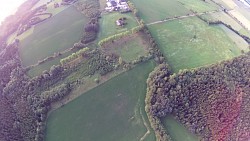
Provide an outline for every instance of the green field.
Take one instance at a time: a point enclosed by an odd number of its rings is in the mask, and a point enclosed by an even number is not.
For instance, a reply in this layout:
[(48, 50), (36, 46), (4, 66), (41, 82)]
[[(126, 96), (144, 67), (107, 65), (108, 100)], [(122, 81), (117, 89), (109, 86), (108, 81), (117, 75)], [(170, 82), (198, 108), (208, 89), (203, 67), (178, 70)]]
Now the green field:
[(190, 132), (180, 123), (173, 117), (174, 116), (169, 115), (168, 116), (164, 118), (162, 122), (163, 122), (163, 124), (167, 131), (173, 141), (199, 141), (199, 138), (198, 137), (194, 135)]
[(192, 12), (187, 9), (180, 3), (176, 0), (143, 0), (143, 5), (141, 0), (131, 0), (135, 5), (139, 12), (140, 17), (147, 23), (154, 22), (160, 20), (162, 20), (168, 17), (168, 18), (176, 16), (182, 16), (190, 13)]
[(35, 27), (33, 33), (25, 38), (26, 39), (21, 40), (20, 49), (20, 54), (23, 66), (28, 66), (34, 64), (35, 64), (40, 60), (52, 55), (57, 52), (60, 52), (64, 50), (72, 47), (75, 42), (79, 41), (83, 32), (83, 27), (88, 20), (87, 19), (84, 15), (79, 12), (73, 6), (69, 8), (60, 13), (55, 16), (36, 26)]
[[(138, 66), (114, 78), (84, 94), (83, 94), (78, 98), (62, 107), (52, 112), (48, 118), (45, 141), (50, 141), (120, 141), (138, 141), (144, 136), (147, 131), (146, 126), (150, 126), (144, 109), (145, 105), (144, 103), (146, 91), (146, 80), (149, 74), (156, 65), (151, 61), (138, 65)], [(155, 138), (152, 130), (150, 127), (150, 134), (146, 135), (145, 141), (153, 141)]]
[(128, 37), (124, 37), (116, 41), (114, 41), (105, 45), (102, 49), (102, 50), (108, 54), (115, 54), (119, 56), (126, 62), (130, 62), (137, 59), (141, 56), (143, 56), (147, 55), (148, 51), (149, 45), (148, 41), (143, 37), (142, 33), (138, 34), (132, 35)]
[[(109, 36), (119, 33), (123, 32), (137, 26), (138, 24), (135, 18), (132, 14), (133, 13), (123, 14), (116, 12), (112, 12), (114, 13), (109, 13), (102, 15), (102, 18), (100, 20), (100, 32), (98, 36), (98, 40), (100, 40)], [(124, 26), (126, 27), (120, 27), (116, 25), (116, 20), (120, 19), (118, 18), (123, 18), (124, 16), (127, 20), (126, 19), (127, 25)]]
[(219, 8), (216, 4), (209, 0), (205, 0), (207, 1), (205, 2), (202, 0), (179, 0), (177, 1), (184, 5), (187, 9), (192, 10), (192, 11), (200, 13), (201, 12), (205, 12), (212, 11), (220, 9)]
[(232, 41), (230, 37), (227, 36), (225, 31), (219, 26), (208, 26), (207, 24), (196, 17), (194, 17), (185, 19), (172, 21), (160, 24), (151, 25), (149, 28), (167, 59), (168, 63), (172, 67), (173, 71), (177, 72), (181, 69), (188, 69), (202, 66), (215, 63), (223, 60), (232, 58), (241, 54), (241, 49)]

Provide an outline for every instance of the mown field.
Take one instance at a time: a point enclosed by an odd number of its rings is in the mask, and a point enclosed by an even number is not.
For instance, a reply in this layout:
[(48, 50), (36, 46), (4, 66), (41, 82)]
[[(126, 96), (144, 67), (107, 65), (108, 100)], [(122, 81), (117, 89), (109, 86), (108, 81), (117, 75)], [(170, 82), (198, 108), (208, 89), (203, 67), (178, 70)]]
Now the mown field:
[(175, 0), (153, 0), (155, 1), (149, 0), (144, 0), (142, 5), (142, 1), (140, 0), (132, 0), (139, 12), (140, 17), (147, 23), (154, 22), (159, 20), (163, 20), (166, 18), (170, 18), (170, 17), (187, 15), (188, 14), (192, 12), (190, 11), (183, 6), (182, 4)]
[(136, 33), (138, 34), (131, 35), (127, 37), (124, 37), (120, 39), (106, 44), (102, 49), (102, 50), (108, 54), (115, 54), (119, 56), (126, 62), (130, 62), (137, 59), (141, 56), (143, 56), (147, 55), (148, 51), (149, 45), (148, 41), (146, 40), (142, 34), (143, 33)]
[[(149, 74), (156, 65), (151, 61), (139, 65), (131, 70), (124, 73), (89, 91), (73, 101), (58, 109), (51, 113), (48, 119), (46, 131), (46, 141), (80, 141), (78, 140), (91, 141), (137, 141), (143, 139), (149, 125), (148, 119), (144, 110), (144, 102), (146, 91), (146, 80)], [(150, 128), (150, 134), (145, 136), (145, 141), (151, 141), (156, 140), (152, 131)]]
[(60, 52), (73, 46), (74, 43), (80, 40), (81, 36), (83, 32), (83, 28), (84, 24), (88, 21), (86, 17), (75, 9), (75, 7), (71, 6), (73, 7), (68, 8), (62, 12), (40, 24), (36, 26), (35, 27), (33, 33), (25, 38), (26, 39), (21, 40), (20, 49), (20, 54), (23, 66), (28, 66), (37, 63), (39, 59), (40, 60), (52, 55), (57, 52)]
[(173, 71), (177, 72), (181, 69), (188, 69), (202, 66), (215, 63), (223, 60), (232, 58), (241, 54), (241, 48), (237, 46), (231, 38), (227, 36), (225, 31), (219, 26), (208, 26), (207, 24), (196, 17), (194, 17), (185, 19), (172, 21), (160, 24), (151, 25), (149, 28), (159, 45), (162, 51), (166, 57), (168, 62), (173, 70)]
[[(100, 20), (100, 32), (98, 36), (98, 40), (100, 40), (109, 36), (119, 33), (123, 32), (137, 26), (138, 24), (135, 18), (132, 14), (133, 13), (123, 14), (116, 12), (112, 12), (114, 13), (109, 13), (102, 15), (102, 18)], [(127, 23), (128, 24), (123, 27), (120, 27), (116, 25), (116, 20), (120, 19), (118, 18), (123, 18), (123, 17), (127, 19), (126, 21)]]

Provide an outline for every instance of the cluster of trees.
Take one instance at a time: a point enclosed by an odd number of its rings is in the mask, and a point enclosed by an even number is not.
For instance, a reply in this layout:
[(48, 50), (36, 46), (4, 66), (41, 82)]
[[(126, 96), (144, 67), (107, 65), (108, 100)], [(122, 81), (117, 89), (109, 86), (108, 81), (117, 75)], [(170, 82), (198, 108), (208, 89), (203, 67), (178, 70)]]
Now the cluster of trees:
[[(15, 25), (16, 28), (21, 23), (28, 21), (36, 12), (33, 11), (27, 15), (23, 14), (27, 17), (23, 19), (10, 20), (1, 26), (5, 29), (0, 34), (0, 95), (0, 141), (40, 141), (44, 140), (45, 124), (48, 112), (52, 103), (62, 99), (73, 89), (78, 86), (78, 76), (71, 79), (65, 79), (73, 74), (75, 74), (82, 77), (91, 75), (98, 73), (104, 75), (113, 70), (118, 63), (118, 56), (107, 55), (96, 49), (91, 51), (87, 48), (81, 50), (72, 56), (78, 56), (89, 57), (85, 61), (81, 62), (75, 66), (69, 68), (62, 65), (54, 66), (53, 65), (49, 71), (44, 71), (41, 75), (31, 78), (26, 75), (27, 69), (22, 68), (18, 49), (19, 41), (17, 40), (13, 43), (9, 45), (6, 44), (7, 35), (8, 36), (18, 29), (11, 26)], [(90, 4), (86, 5), (88, 12), (87, 14), (91, 21), (86, 25), (84, 31), (89, 32), (93, 31), (98, 32), (98, 24), (97, 15), (99, 16), (97, 8), (97, 0), (95, 6)], [(26, 7), (24, 4), (26, 12), (32, 8), (28, 4)], [(79, 46), (82, 47), (82, 43), (74, 45), (74, 48)], [(36, 0), (28, 1), (33, 3)], [(4, 27), (12, 27), (9, 29)], [(45, 60), (53, 58), (49, 57)], [(53, 56), (60, 55), (59, 53)]]
[(127, 2), (130, 9), (136, 17), (137, 18), (139, 18), (138, 10), (137, 9), (132, 2), (129, 1)]
[(199, 68), (194, 70), (183, 70), (177, 74), (171, 74), (168, 66), (163, 64), (156, 68), (150, 75), (147, 82), (148, 85), (146, 103), (146, 111), (149, 117), (150, 122), (156, 133), (158, 140), (172, 140), (167, 133), (167, 129), (162, 128), (162, 122), (159, 120), (169, 114), (173, 115), (192, 132), (200, 136), (205, 140), (246, 140), (249, 138), (250, 124), (250, 114), (249, 116), (250, 99), (249, 95), (250, 89), (250, 69), (250, 52), (237, 58), (219, 63), (212, 66)]
[(30, 15), (34, 14), (32, 13), (34, 12), (29, 10), (40, 0), (30, 0), (25, 2), (24, 2), (18, 9), (16, 13), (13, 15), (8, 16), (1, 24), (0, 29), (0, 44), (2, 44), (8, 37), (10, 35), (16, 31), (21, 24), (27, 21), (28, 18), (29, 20)]
[[(99, 49), (93, 49), (85, 48), (61, 60), (62, 68), (63, 66), (64, 70), (63, 73), (67, 75), (75, 72), (75, 73), (79, 74), (78, 76), (84, 77), (86, 76), (93, 75), (97, 73), (101, 75), (104, 75), (112, 71), (117, 68), (115, 66), (119, 65), (119, 60), (118, 56), (105, 54), (104, 52)], [(74, 61), (77, 60), (79, 61)]]
[(143, 28), (143, 32), (146, 37), (148, 41), (150, 46), (149, 49), (149, 54), (154, 57), (155, 62), (159, 64), (166, 63), (166, 60), (163, 54), (160, 50), (158, 46), (158, 45), (153, 37), (150, 32), (148, 28), (146, 26)]
[(84, 33), (81, 39), (81, 43), (86, 44), (91, 42), (95, 40), (97, 37), (99, 30), (99, 23), (98, 18), (93, 18), (88, 22), (89, 23), (85, 25), (84, 29)]
[(82, 1), (75, 3), (75, 7), (80, 11), (87, 17), (89, 18), (89, 22), (85, 25), (84, 29), (84, 33), (82, 37), (81, 42), (82, 43), (86, 44), (91, 42), (95, 40), (97, 37), (99, 30), (99, 22), (100, 14), (99, 7), (100, 9), (99, 1), (97, 0), (90, 0), (92, 1), (84, 0), (86, 1)]
[(61, 59), (60, 62), (63, 66), (64, 65), (71, 62), (72, 61), (80, 57), (82, 57), (90, 50), (87, 46), (86, 48), (84, 48), (80, 50), (75, 53), (73, 53), (65, 58)]

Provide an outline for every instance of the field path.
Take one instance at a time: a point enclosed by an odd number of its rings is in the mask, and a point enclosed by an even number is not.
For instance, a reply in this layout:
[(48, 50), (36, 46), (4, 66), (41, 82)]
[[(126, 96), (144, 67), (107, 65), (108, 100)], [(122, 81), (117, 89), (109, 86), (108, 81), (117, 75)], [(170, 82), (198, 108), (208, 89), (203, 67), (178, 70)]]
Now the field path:
[(142, 113), (142, 109), (140, 107), (140, 114), (143, 120), (144, 126), (146, 127), (147, 131), (140, 139), (140, 141), (144, 141), (147, 136), (151, 133), (150, 130), (150, 128), (145, 119)]
[(170, 18), (163, 20), (161, 20), (153, 22), (146, 24), (147, 26), (161, 23), (175, 20), (184, 19), (186, 18), (198, 16), (206, 14), (216, 13), (217, 12), (222, 12), (219, 10), (213, 10), (215, 11), (205, 12), (199, 13), (195, 13), (187, 15), (175, 17), (174, 18)]

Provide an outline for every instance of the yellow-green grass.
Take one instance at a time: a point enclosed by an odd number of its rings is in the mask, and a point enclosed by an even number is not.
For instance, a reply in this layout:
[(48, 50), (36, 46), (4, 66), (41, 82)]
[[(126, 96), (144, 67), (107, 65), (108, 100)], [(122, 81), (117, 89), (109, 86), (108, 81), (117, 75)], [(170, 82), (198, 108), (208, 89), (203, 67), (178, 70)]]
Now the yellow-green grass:
[(147, 55), (149, 46), (149, 42), (146, 39), (142, 34), (143, 33), (138, 33), (133, 35), (127, 36), (122, 38), (111, 42), (106, 44), (106, 45), (101, 49), (108, 54), (115, 54), (121, 57), (123, 61), (128, 62), (130, 62), (137, 59), (141, 56), (143, 56)]
[(185, 19), (172, 21), (160, 24), (151, 25), (149, 28), (158, 43), (161, 50), (167, 59), (167, 61), (170, 65), (174, 72), (177, 72), (181, 69), (187, 69), (199, 67), (211, 64), (216, 63), (223, 60), (232, 58), (241, 54), (241, 49), (234, 42), (225, 32), (220, 26), (208, 26), (208, 24), (195, 17)]
[(131, 0), (135, 5), (139, 12), (140, 17), (147, 23), (153, 22), (166, 19), (167, 18), (169, 18), (177, 16), (182, 16), (192, 13), (188, 9), (184, 7), (181, 3), (176, 0), (142, 0), (144, 1), (138, 0)]
[(47, 123), (45, 141), (82, 141), (80, 140), (88, 141), (138, 141), (144, 136), (147, 131), (147, 125), (150, 132), (145, 138), (145, 141), (155, 141), (154, 131), (151, 128), (144, 109), (145, 104), (144, 102), (146, 91), (146, 79), (155, 66), (153, 62), (150, 61), (139, 65), (131, 70), (124, 73), (91, 90), (74, 100), (60, 108), (52, 112), (49, 117)]
[(51, 56), (55, 53), (60, 52), (64, 50), (72, 47), (74, 43), (79, 41), (82, 35), (83, 31), (83, 27), (88, 20), (87, 18), (75, 9), (75, 7), (71, 7), (51, 18), (36, 26), (35, 27), (33, 33), (21, 41), (20, 48), (20, 55), (22, 63), (23, 66), (27, 66), (35, 64), (40, 60), (42, 60), (47, 57)]
[(246, 36), (250, 37), (250, 32), (241, 25), (234, 19), (225, 13), (223, 12), (215, 12), (217, 13), (205, 14), (207, 15), (202, 15), (203, 18), (209, 21), (221, 21), (226, 24), (231, 26), (233, 29)]
[(193, 134), (179, 122), (171, 115), (167, 115), (166, 117), (162, 119), (163, 124), (167, 131), (173, 141), (198, 141), (200, 140), (197, 136)]
[(246, 30), (247, 29), (242, 28), (239, 32), (244, 35), (249, 37), (250, 39), (250, 31)]
[(234, 43), (234, 44), (240, 48), (242, 50), (247, 51), (249, 50), (249, 46), (247, 42), (241, 37), (236, 34), (235, 32), (223, 25), (220, 25), (220, 26), (231, 39)]
[[(133, 15), (134, 14), (129, 13), (123, 14), (116, 12), (111, 12), (113, 13), (109, 13), (102, 15), (102, 18), (100, 20), (100, 31), (98, 36), (98, 40), (100, 40), (110, 36), (116, 34), (132, 29), (134, 27), (138, 26), (138, 22), (137, 21)], [(123, 27), (117, 26), (116, 24), (116, 20), (120, 19), (118, 18), (123, 18), (124, 16), (127, 20), (126, 21), (127, 23), (128, 24)]]
[(192, 11), (200, 13), (201, 12), (205, 12), (218, 10), (219, 8), (220, 7), (216, 5), (216, 4), (209, 0), (204, 1), (202, 0), (177, 0), (181, 3), (188, 9)]

